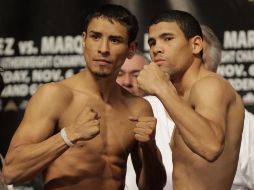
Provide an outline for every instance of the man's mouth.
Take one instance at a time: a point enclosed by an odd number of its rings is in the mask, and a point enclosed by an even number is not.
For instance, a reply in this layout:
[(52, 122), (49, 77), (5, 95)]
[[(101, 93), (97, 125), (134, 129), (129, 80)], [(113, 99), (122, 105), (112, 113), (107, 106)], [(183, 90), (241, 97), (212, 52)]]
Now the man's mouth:
[(108, 60), (104, 59), (94, 59), (93, 61), (98, 65), (105, 66), (111, 64), (112, 62)]
[(164, 62), (167, 60), (160, 58), (156, 58), (153, 60), (155, 61), (153, 62), (159, 66), (161, 66), (163, 63)]

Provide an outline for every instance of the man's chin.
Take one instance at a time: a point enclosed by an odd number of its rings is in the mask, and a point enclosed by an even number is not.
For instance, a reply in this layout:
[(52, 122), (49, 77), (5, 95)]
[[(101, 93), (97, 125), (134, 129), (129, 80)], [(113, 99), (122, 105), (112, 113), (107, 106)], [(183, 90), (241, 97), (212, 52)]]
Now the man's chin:
[(106, 78), (111, 76), (111, 74), (107, 73), (105, 73), (93, 72), (94, 75), (99, 78)]
[(109, 74), (101, 73), (93, 73), (95, 77), (96, 76), (98, 78), (106, 78), (110, 76)]
[(96, 77), (101, 78), (105, 78), (109, 77), (113, 75), (112, 69), (104, 67), (89, 67), (87, 64), (87, 68), (90, 72), (91, 73)]

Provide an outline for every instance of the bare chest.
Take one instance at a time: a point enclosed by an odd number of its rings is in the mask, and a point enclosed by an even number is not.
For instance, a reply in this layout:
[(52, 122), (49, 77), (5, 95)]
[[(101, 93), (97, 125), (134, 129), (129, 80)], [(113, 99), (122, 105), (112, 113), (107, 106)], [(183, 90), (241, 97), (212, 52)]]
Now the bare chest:
[(171, 141), (172, 157), (174, 165), (175, 166), (179, 165), (189, 167), (187, 168), (192, 167), (197, 168), (202, 167), (208, 163), (201, 157), (191, 150), (188, 146), (184, 141), (179, 131), (176, 126), (176, 128), (174, 130)]
[[(99, 127), (100, 129), (100, 133), (92, 139), (85, 141), (79, 141), (77, 144), (78, 148), (87, 153), (119, 155), (128, 155), (132, 148), (135, 143), (133, 132), (134, 124), (128, 120), (131, 113), (124, 105), (118, 104), (113, 104), (110, 106), (106, 104), (101, 101), (91, 98), (82, 97), (82, 98), (77, 97), (63, 112), (59, 120), (58, 129), (65, 127), (71, 127), (78, 115), (83, 109), (88, 107), (92, 109), (99, 115), (100, 119), (100, 123)], [(85, 125), (82, 127), (86, 127)]]

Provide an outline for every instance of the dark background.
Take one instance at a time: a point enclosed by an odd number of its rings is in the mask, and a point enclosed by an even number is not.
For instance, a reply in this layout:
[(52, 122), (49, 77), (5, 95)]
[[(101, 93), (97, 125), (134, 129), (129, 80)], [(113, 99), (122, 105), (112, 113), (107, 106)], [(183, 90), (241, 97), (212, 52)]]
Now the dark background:
[[(73, 52), (65, 53), (58, 53), (40, 54), (40, 50), (41, 40), (43, 36), (63, 36), (61, 37), (82, 35), (84, 19), (88, 12), (102, 4), (107, 3), (114, 3), (123, 5), (134, 13), (138, 18), (140, 25), (140, 31), (137, 39), (141, 51), (148, 52), (144, 45), (144, 35), (147, 31), (147, 26), (151, 18), (155, 15), (167, 9), (178, 9), (188, 11), (198, 19), (201, 24), (205, 24), (210, 26), (218, 36), (222, 44), (224, 43), (224, 31), (246, 31), (254, 31), (254, 1), (242, 0), (166, 0), (155, 1), (153, 0), (93, 0), (52, 0), (29, 0), (25, 1), (15, 0), (0, 0), (0, 64), (5, 70), (3, 76), (5, 72), (9, 72), (13, 73), (21, 70), (29, 72), (28, 76), (31, 80), (27, 82), (20, 80), (10, 82), (6, 81), (6, 86), (11, 87), (16, 84), (20, 85), (24, 84), (28, 86), (32, 84), (41, 84), (32, 80), (31, 75), (34, 68), (5, 68), (4, 61), (7, 58), (13, 59), (17, 57), (27, 58), (30, 56), (50, 56), (54, 57), (58, 55), (62, 56), (68, 56), (75, 55), (82, 56), (82, 54)], [(25, 106), (31, 94), (17, 96), (17, 95), (6, 94), (6, 88), (2, 95), (2, 99), (0, 103), (0, 150), (1, 154), (5, 155), (11, 138), (19, 123), (23, 115)], [(252, 51), (252, 61), (242, 62), (244, 66), (243, 74), (223, 77), (233, 79), (238, 78), (241, 82), (245, 79), (249, 79), (249, 88), (237, 90), (243, 98), (246, 94), (253, 96), (251, 100), (245, 102), (246, 108), (254, 114), (254, 74), (247, 70), (254, 65), (254, 43), (247, 48), (243, 47), (232, 49), (236, 51), (240, 49)], [(38, 52), (31, 54), (20, 54), (18, 43), (21, 41), (32, 41), (34, 46), (38, 48)], [(1, 52), (1, 38), (2, 40), (2, 48), (6, 49), (6, 43), (3, 43), (8, 38), (16, 39), (13, 45), (14, 54), (9, 55)], [(58, 68), (62, 71), (62, 75), (59, 80), (65, 78), (64, 74), (70, 67), (64, 67)], [(83, 66), (71, 68), (74, 73), (78, 72)], [(240, 64), (236, 62), (228, 62), (223, 64), (231, 65)], [(52, 67), (44, 67), (40, 70), (53, 69)], [(36, 130), (36, 125), (35, 127), (30, 130)], [(40, 82), (45, 84), (45, 81)]]

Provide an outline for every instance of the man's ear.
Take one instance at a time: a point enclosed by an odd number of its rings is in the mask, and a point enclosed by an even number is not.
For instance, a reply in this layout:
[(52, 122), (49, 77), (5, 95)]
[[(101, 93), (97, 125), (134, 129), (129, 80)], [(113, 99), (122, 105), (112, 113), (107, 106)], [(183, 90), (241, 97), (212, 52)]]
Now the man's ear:
[(191, 41), (192, 45), (192, 50), (194, 54), (200, 54), (201, 50), (202, 52), (203, 46), (203, 41), (201, 37), (199, 36), (194, 36)]
[(82, 43), (83, 49), (85, 46), (85, 42), (86, 36), (86, 32), (83, 32), (82, 35)]
[(138, 45), (139, 44), (135, 41), (134, 41), (130, 43), (129, 47), (129, 51), (127, 57), (129, 59), (130, 59), (135, 55)]

